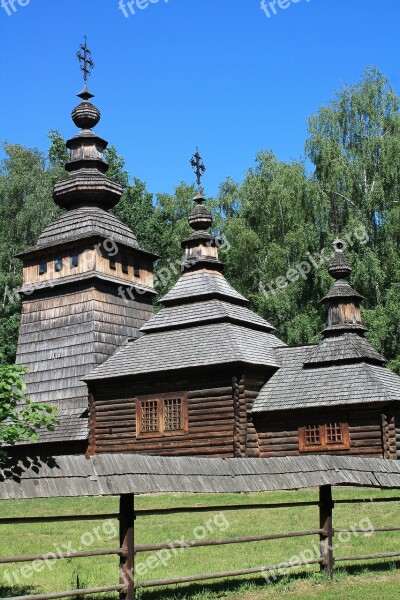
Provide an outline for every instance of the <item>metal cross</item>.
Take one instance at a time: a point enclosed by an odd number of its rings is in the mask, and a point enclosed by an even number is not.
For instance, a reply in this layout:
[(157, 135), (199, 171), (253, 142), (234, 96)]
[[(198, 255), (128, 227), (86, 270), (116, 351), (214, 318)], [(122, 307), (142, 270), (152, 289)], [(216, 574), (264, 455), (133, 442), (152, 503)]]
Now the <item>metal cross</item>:
[(87, 46), (87, 38), (85, 34), (84, 39), (84, 44), (80, 44), (80, 49), (77, 53), (77, 57), (80, 63), (80, 67), (83, 72), (84, 76), (84, 80), (86, 84), (86, 82), (91, 73), (91, 71), (95, 66), (93, 61), (91, 58), (91, 52)]
[(196, 148), (196, 152), (193, 156), (190, 162), (195, 172), (197, 180), (197, 183), (200, 188), (201, 185), (201, 179), (206, 170), (206, 168), (201, 157), (199, 153), (198, 148)]

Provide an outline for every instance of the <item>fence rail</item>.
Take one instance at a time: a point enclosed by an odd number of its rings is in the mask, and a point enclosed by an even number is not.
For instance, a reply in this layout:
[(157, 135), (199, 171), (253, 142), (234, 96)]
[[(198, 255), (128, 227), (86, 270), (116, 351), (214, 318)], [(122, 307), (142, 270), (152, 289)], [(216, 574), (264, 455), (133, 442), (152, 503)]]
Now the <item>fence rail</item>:
[[(120, 547), (115, 549), (86, 551), (63, 554), (52, 553), (11, 557), (0, 557), (0, 564), (5, 564), (43, 560), (58, 560), (74, 558), (115, 555), (119, 556), (120, 570), (120, 581), (117, 585), (14, 597), (9, 600), (48, 600), (97, 594), (118, 591), (122, 600), (134, 600), (135, 589), (157, 587), (250, 575), (263, 574), (279, 570), (311, 565), (318, 565), (332, 577), (335, 562), (352, 562), (400, 557), (400, 552), (391, 552), (342, 557), (333, 557), (333, 538), (335, 534), (346, 533), (363, 533), (365, 530), (359, 528), (343, 529), (333, 527), (333, 513), (332, 486), (327, 485), (319, 487), (319, 501), (299, 502), (239, 504), (143, 509), (134, 511), (134, 494), (120, 495), (120, 509), (118, 513), (79, 515), (65, 515), (32, 517), (0, 518), (0, 525), (71, 521), (91, 521), (107, 519), (119, 520)], [(251, 568), (140, 582), (134, 582), (134, 558), (137, 554), (181, 547), (191, 548), (257, 542), (279, 539), (286, 539), (318, 535), (321, 548), (320, 557), (312, 560), (261, 566)], [(140, 545), (134, 545), (134, 522), (137, 517), (176, 514), (227, 511), (285, 509), (311, 506), (319, 508), (319, 528), (303, 531), (217, 539), (194, 540), (187, 542), (163, 543)], [(400, 502), (400, 497), (388, 497), (384, 498), (366, 498), (337, 500), (334, 504), (362, 504), (386, 502)], [(373, 532), (389, 532), (400, 531), (400, 526), (375, 527)]]

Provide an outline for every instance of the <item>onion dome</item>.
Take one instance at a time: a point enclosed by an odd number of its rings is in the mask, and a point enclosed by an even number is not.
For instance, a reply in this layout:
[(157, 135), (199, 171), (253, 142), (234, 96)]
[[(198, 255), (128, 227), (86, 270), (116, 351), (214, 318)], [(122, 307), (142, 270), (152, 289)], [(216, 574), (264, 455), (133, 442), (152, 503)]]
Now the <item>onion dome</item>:
[(65, 168), (69, 172), (69, 176), (54, 186), (53, 199), (62, 208), (71, 209), (81, 206), (95, 206), (105, 209), (111, 208), (117, 204), (123, 192), (122, 187), (105, 176), (108, 166), (104, 159), (104, 152), (109, 143), (91, 131), (100, 122), (101, 112), (89, 100), (94, 97), (88, 89), (85, 82), (83, 90), (77, 95), (82, 101), (72, 112), (72, 119), (75, 125), (81, 129), (77, 135), (67, 141), (66, 145), (70, 152), (70, 159)]
[(82, 102), (76, 107), (74, 109), (71, 114), (73, 122), (78, 128), (85, 129), (90, 129), (94, 127), (99, 123), (101, 116), (99, 109), (89, 102), (90, 98), (94, 97), (88, 90), (86, 85), (78, 97), (82, 98)]
[(347, 279), (351, 274), (352, 268), (347, 258), (344, 253), (344, 244), (341, 240), (337, 239), (333, 242), (334, 253), (328, 267), (328, 272), (335, 281), (330, 291), (321, 301), (326, 307), (326, 327), (323, 333), (325, 336), (334, 335), (340, 332), (347, 332), (352, 331), (362, 335), (367, 330), (362, 324), (362, 320), (360, 307), (360, 303), (363, 297), (350, 286)]

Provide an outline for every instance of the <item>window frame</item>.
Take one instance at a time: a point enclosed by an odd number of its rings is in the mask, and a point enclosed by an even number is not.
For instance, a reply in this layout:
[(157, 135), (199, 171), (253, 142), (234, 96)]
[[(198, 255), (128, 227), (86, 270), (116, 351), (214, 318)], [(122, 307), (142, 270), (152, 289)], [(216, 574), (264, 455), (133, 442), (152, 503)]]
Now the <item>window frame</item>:
[[(348, 422), (342, 422), (333, 420), (329, 420), (328, 422), (321, 424), (312, 423), (298, 428), (299, 444), (299, 450), (301, 453), (312, 452), (326, 452), (332, 450), (350, 450), (350, 439), (349, 426)], [(340, 425), (342, 442), (328, 442), (328, 429), (330, 425)], [(309, 444), (306, 440), (306, 431), (308, 427), (319, 427), (319, 432), (320, 444)]]
[[(175, 437), (183, 436), (188, 434), (188, 394), (185, 392), (176, 392), (178, 393), (154, 394), (136, 397), (136, 438), (152, 438)], [(164, 426), (164, 414), (165, 400), (177, 399), (181, 399), (182, 421), (182, 428), (174, 430), (166, 430)], [(149, 401), (157, 401), (158, 421), (158, 431), (141, 431), (142, 404)]]

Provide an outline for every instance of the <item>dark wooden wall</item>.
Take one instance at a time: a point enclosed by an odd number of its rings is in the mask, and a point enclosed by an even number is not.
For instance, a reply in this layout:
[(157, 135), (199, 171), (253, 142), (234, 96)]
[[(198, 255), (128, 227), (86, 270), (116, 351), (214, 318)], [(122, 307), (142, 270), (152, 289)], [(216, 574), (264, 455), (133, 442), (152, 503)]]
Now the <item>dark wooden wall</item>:
[[(156, 379), (152, 378), (99, 383), (91, 391), (89, 454), (104, 452), (130, 452), (159, 455), (192, 455), (208, 457), (234, 457), (259, 456), (258, 437), (249, 412), (267, 376), (261, 372), (249, 372), (243, 375), (232, 366), (218, 369), (200, 369), (196, 372), (168, 374)], [(188, 394), (188, 434), (173, 437), (169, 436), (136, 437), (136, 397), (162, 393), (181, 392)]]
[[(220, 457), (232, 457), (234, 442), (234, 420), (232, 374), (228, 371), (217, 373), (206, 373), (202, 369), (202, 375), (167, 374), (157, 380), (151, 378), (134, 381), (124, 381), (97, 383), (91, 394), (89, 453), (114, 452), (127, 452), (157, 455), (190, 455)], [(136, 396), (170, 392), (188, 392), (188, 416), (189, 430), (188, 434), (173, 436), (136, 437)]]
[(387, 446), (386, 458), (395, 457), (395, 424), (393, 416), (386, 418), (385, 407), (363, 405), (349, 409), (324, 410), (318, 409), (318, 419), (316, 419), (316, 410), (309, 412), (297, 411), (274, 413), (268, 413), (255, 417), (255, 426), (257, 430), (261, 457), (286, 456), (296, 456), (300, 454), (298, 428), (317, 421), (321, 424), (335, 421), (349, 424), (350, 442), (350, 450), (344, 450), (330, 451), (330, 454), (343, 455), (364, 455), (380, 457), (384, 457), (385, 453), (384, 446), (386, 438)]

